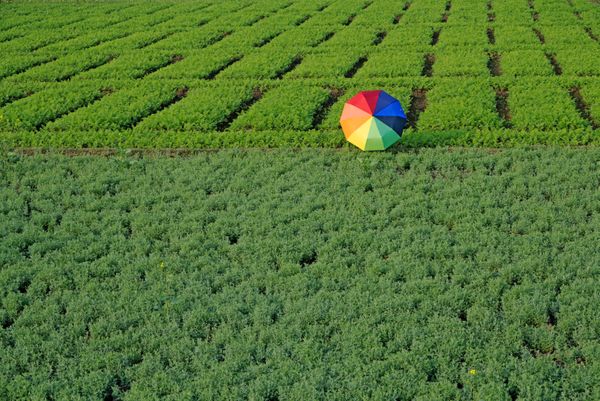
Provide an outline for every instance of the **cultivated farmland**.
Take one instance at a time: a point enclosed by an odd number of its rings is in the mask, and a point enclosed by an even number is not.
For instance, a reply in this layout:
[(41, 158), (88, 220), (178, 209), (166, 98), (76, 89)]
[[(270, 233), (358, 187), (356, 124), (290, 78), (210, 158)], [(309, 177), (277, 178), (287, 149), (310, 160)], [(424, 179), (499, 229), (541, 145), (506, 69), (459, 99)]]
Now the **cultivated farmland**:
[(337, 122), (344, 102), (361, 89), (384, 89), (401, 100), (410, 118), (404, 146), (435, 144), (482, 145), (559, 143), (564, 144), (600, 143), (598, 128), (600, 121), (600, 6), (590, 0), (447, 0), (392, 1), (388, 0), (245, 0), (237, 1), (118, 2), (92, 3), (31, 2), (0, 5), (0, 141), (12, 147), (212, 147), (338, 147), (344, 144)]
[[(0, 401), (357, 401), (600, 401), (600, 10), (597, 0), (279, 0), (35, 1), (0, 2)], [(382, 89), (401, 100), (409, 119), (400, 144), (387, 152), (363, 154), (347, 144), (337, 122), (345, 102), (360, 90)]]
[(431, 149), (411, 152), (370, 154), (332, 150), (223, 151), (184, 158), (21, 157), (7, 154), (0, 162), (0, 400), (57, 400), (189, 401), (196, 400), (440, 400), (547, 400), (586, 401), (600, 399), (600, 333), (598, 280), (600, 272), (600, 209), (598, 165), (600, 149), (503, 150), (499, 151)]

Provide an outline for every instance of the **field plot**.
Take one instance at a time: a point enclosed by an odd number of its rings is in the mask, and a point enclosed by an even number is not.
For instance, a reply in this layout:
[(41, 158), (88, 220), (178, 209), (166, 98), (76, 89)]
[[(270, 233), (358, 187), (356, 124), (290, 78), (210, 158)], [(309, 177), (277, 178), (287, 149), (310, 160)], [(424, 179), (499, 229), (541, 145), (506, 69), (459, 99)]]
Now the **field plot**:
[(17, 2), (0, 4), (0, 142), (12, 147), (179, 147), (212, 148), (245, 146), (274, 147), (340, 147), (345, 143), (337, 122), (343, 103), (360, 90), (381, 89), (400, 95), (410, 120), (403, 142), (406, 147), (433, 144), (484, 145), (557, 143), (568, 144), (600, 144), (598, 97), (600, 90), (600, 5), (590, 0), (311, 0), (205, 1), (105, 2)]
[(591, 148), (495, 151), (434, 149), (368, 154), (329, 149), (249, 151), (226, 150), (185, 158), (19, 156), (4, 154), (0, 161), (0, 399), (15, 401), (58, 401), (327, 400), (422, 401), (475, 400), (498, 401), (523, 400), (586, 401), (600, 399), (600, 335), (598, 278), (600, 274), (599, 148)]

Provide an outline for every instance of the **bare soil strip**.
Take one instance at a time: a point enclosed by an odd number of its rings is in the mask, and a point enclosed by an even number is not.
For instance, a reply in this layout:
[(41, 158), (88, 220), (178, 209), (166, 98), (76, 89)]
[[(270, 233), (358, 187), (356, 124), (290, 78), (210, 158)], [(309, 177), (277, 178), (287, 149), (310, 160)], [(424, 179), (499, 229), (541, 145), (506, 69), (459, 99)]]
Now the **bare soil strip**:
[(533, 31), (537, 37), (541, 44), (545, 44), (545, 38), (539, 29), (533, 28)]
[(493, 10), (492, 0), (489, 0), (486, 5), (488, 14), (487, 12), (488, 21), (490, 22), (494, 22), (495, 20), (495, 14)]
[(393, 24), (398, 24), (405, 12), (410, 8), (411, 4), (411, 2), (406, 2), (402, 8), (403, 13), (396, 15), (394, 18)]
[(313, 48), (316, 47), (321, 44), (329, 40), (334, 36), (336, 32), (330, 32), (327, 34), (319, 41), (313, 46), (312, 46)]
[(374, 41), (373, 40), (373, 45), (376, 46), (380, 44), (385, 38), (387, 36), (387, 32), (383, 31), (378, 33)]
[(427, 106), (427, 101), (426, 97), (427, 89), (414, 89), (411, 96), (411, 101), (407, 116), (408, 121), (407, 122), (408, 127), (415, 129), (420, 115), (426, 108)]
[(504, 125), (509, 128), (512, 126), (511, 120), (511, 116), (510, 111), (508, 105), (508, 91), (506, 88), (496, 89), (496, 108), (497, 112), (504, 122)]
[(443, 15), (442, 14), (441, 22), (445, 23), (448, 19), (450, 10), (452, 5), (450, 0), (446, 2), (445, 11)]
[(493, 52), (489, 54), (488, 67), (492, 76), (499, 76), (502, 74), (500, 66), (500, 56), (497, 52)]
[(434, 46), (438, 43), (440, 34), (441, 33), (441, 29), (437, 29), (439, 30), (434, 31), (432, 35), (431, 44), (433, 46)]
[(430, 77), (432, 76), (432, 71), (433, 65), (435, 61), (435, 55), (433, 54), (426, 54), (424, 58), (424, 65), (423, 70), (421, 75), (423, 76)]
[(309, 19), (312, 17), (310, 15), (306, 15), (294, 23), (295, 26), (299, 26), (301, 25)]
[(262, 47), (266, 45), (276, 38), (282, 34), (282, 32), (275, 34), (265, 38), (255, 45), (256, 48), (258, 48)]
[(356, 16), (356, 14), (351, 14), (346, 21), (343, 22), (342, 25), (346, 26), (350, 25)]
[(490, 28), (487, 29), (487, 32), (488, 42), (493, 45), (494, 43), (495, 45), (495, 36), (494, 29), (490, 27)]
[(528, 5), (531, 11), (532, 18), (534, 21), (538, 21), (539, 19), (539, 14), (535, 9), (533, 0), (529, 0), (528, 3)]
[(552, 66), (553, 70), (555, 75), (562, 75), (562, 69), (560, 65), (556, 59), (554, 54), (548, 53), (546, 53), (546, 56)]
[(571, 87), (569, 92), (575, 103), (577, 109), (581, 117), (586, 120), (590, 122), (591, 126), (595, 129), (600, 129), (600, 122), (594, 120), (589, 111), (589, 107), (581, 95), (579, 87)]
[(597, 42), (599, 41), (598, 37), (594, 34), (590, 27), (586, 27), (584, 28), (589, 37), (593, 40)]

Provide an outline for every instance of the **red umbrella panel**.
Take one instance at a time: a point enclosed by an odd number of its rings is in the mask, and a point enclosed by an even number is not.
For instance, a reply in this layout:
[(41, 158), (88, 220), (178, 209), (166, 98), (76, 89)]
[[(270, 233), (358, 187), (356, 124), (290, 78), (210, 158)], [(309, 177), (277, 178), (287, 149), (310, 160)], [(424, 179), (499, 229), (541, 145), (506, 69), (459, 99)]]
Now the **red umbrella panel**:
[(341, 126), (347, 140), (363, 150), (384, 150), (400, 140), (403, 129), (407, 121), (406, 114), (398, 100), (382, 90), (360, 92), (349, 100), (345, 105), (340, 120)]

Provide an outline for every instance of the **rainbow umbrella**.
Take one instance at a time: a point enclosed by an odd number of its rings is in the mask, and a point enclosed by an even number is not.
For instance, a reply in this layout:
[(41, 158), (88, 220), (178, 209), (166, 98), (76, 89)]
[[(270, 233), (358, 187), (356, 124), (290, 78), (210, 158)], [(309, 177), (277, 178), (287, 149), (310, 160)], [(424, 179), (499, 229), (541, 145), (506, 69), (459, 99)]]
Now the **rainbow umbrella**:
[(347, 140), (351, 143), (363, 150), (385, 150), (399, 140), (407, 120), (405, 113), (399, 101), (381, 89), (373, 91), (363, 91), (354, 96), (345, 105), (340, 120), (341, 126)]

